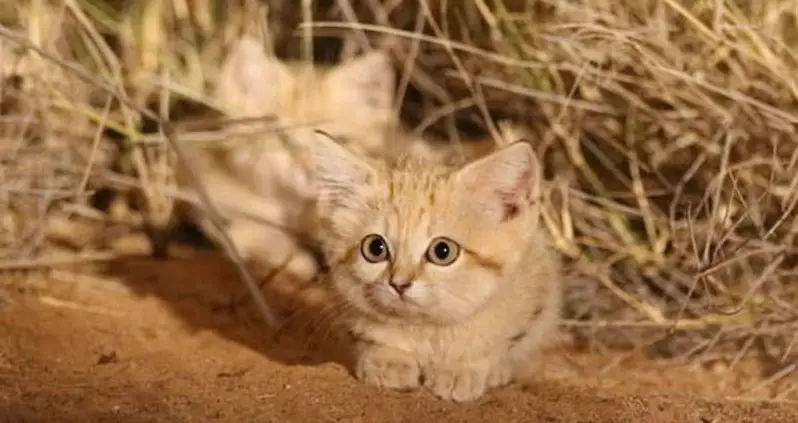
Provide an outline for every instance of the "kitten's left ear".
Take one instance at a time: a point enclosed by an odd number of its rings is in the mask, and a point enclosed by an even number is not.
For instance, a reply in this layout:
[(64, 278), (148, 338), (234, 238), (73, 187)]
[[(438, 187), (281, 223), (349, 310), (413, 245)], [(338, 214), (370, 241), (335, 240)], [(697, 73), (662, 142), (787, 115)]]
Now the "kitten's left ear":
[(539, 194), (540, 189), (541, 171), (540, 164), (532, 148), (528, 143), (522, 141), (513, 143), (467, 165), (460, 170), (457, 175), (458, 188), (466, 197), (465, 201), (473, 201), (479, 208), (491, 221), (500, 222), (512, 219), (521, 211), (527, 209)]
[(279, 106), (278, 100), (281, 87), (290, 81), (292, 77), (285, 64), (273, 54), (267, 54), (262, 44), (257, 40), (249, 36), (245, 36), (234, 42), (219, 71), (216, 93), (219, 100), (235, 114), (243, 114), (247, 116), (256, 116), (273, 113)]
[(316, 131), (312, 144), (308, 146), (311, 168), (316, 190), (318, 194), (318, 205), (320, 210), (327, 211), (340, 207), (351, 208), (363, 205), (364, 192), (376, 174), (371, 166), (356, 155), (337, 143), (331, 136), (321, 131)]
[(340, 64), (331, 71), (330, 80), (339, 99), (350, 108), (352, 113), (372, 113), (377, 112), (382, 113), (391, 110), (393, 106), (395, 83), (395, 71), (386, 53), (379, 51), (372, 51)]

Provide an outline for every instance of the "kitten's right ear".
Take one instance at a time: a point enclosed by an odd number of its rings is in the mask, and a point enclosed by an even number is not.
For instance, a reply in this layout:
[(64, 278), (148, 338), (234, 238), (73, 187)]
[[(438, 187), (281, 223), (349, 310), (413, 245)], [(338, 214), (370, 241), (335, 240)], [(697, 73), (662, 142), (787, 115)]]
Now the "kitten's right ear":
[(235, 112), (253, 116), (273, 113), (277, 105), (279, 94), (280, 85), (285, 83), (291, 75), (284, 63), (276, 57), (265, 52), (262, 44), (255, 39), (245, 36), (235, 42), (220, 70), (219, 81), (216, 89), (218, 97), (225, 107), (229, 107)]
[(308, 145), (316, 190), (318, 194), (318, 205), (320, 209), (328, 211), (338, 207), (353, 208), (364, 206), (365, 192), (369, 184), (375, 176), (375, 171), (368, 163), (336, 142), (332, 136), (322, 131), (316, 130), (313, 145)]

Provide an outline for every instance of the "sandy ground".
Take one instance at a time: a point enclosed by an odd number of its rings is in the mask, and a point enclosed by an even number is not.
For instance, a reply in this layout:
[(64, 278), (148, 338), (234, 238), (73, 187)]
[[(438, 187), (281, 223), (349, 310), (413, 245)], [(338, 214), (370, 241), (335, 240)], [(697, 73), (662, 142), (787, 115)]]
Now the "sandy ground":
[(495, 421), (510, 422), (793, 422), (798, 420), (798, 403), (753, 400), (749, 397), (773, 395), (765, 390), (751, 390), (758, 370), (755, 364), (742, 364), (733, 372), (719, 368), (707, 369), (696, 365), (662, 366), (631, 354), (600, 355), (565, 347), (548, 353), (540, 380), (496, 390), (474, 403), (460, 405), (441, 401), (424, 392), (404, 393), (381, 391), (356, 382), (339, 364), (311, 364), (302, 342), (277, 340), (263, 331), (262, 325), (240, 306), (245, 294), (231, 267), (213, 253), (198, 253), (191, 257), (159, 261), (143, 257), (100, 266), (75, 266), (34, 274), (5, 274), (0, 285), (0, 422), (405, 422), (412, 421), (473, 422)]

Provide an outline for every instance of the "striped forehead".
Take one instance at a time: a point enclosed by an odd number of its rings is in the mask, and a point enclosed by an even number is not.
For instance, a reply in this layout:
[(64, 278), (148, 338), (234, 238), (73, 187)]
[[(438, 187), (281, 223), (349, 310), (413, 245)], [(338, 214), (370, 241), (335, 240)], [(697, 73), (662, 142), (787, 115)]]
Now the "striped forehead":
[(394, 169), (388, 179), (388, 188), (386, 193), (385, 215), (388, 232), (395, 236), (399, 236), (402, 240), (409, 241), (416, 236), (423, 234), (428, 235), (439, 214), (443, 212), (441, 207), (445, 197), (449, 172), (444, 169), (436, 168), (428, 168), (418, 165), (410, 164), (403, 168)]

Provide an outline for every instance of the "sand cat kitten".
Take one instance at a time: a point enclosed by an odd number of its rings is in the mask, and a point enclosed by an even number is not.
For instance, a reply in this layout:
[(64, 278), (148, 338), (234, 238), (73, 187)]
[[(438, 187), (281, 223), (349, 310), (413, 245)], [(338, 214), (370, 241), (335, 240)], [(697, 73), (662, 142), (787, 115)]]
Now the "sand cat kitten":
[[(370, 154), (384, 147), (385, 133), (393, 126), (394, 72), (386, 55), (379, 52), (368, 53), (343, 63), (328, 67), (303, 63), (286, 63), (266, 53), (260, 43), (251, 38), (242, 38), (233, 47), (221, 69), (217, 89), (217, 96), (227, 113), (234, 118), (268, 116), (271, 120), (260, 124), (271, 128), (288, 127), (283, 133), (262, 132), (243, 141), (236, 139), (214, 149), (191, 147), (189, 159), (217, 204), (226, 204), (277, 225), (273, 227), (244, 218), (230, 218), (228, 233), (244, 257), (265, 259), (274, 265), (281, 265), (288, 255), (297, 251), (297, 238), (282, 228), (302, 230), (308, 209), (315, 196), (300, 150), (292, 147), (293, 142), (301, 143), (311, 137), (314, 129), (321, 129), (333, 135), (354, 150)], [(218, 234), (208, 219), (194, 209), (190, 214), (208, 235), (218, 240)], [(315, 273), (313, 261), (306, 254), (298, 268), (305, 268), (308, 275)], [(186, 173), (181, 173), (178, 181), (190, 192), (191, 186)]]
[(355, 375), (369, 384), (401, 390), (425, 386), (439, 397), (459, 401), (474, 400), (489, 388), (507, 384), (523, 371), (538, 349), (555, 331), (561, 301), (559, 264), (538, 225), (539, 212), (535, 200), (539, 193), (541, 174), (539, 163), (530, 145), (519, 141), (463, 166), (453, 167), (410, 159), (393, 163), (366, 160), (350, 153), (332, 141), (320, 138), (311, 150), (319, 192), (318, 215), (320, 220), (322, 247), (330, 267), (329, 282), (351, 315), (344, 322), (355, 339)]

